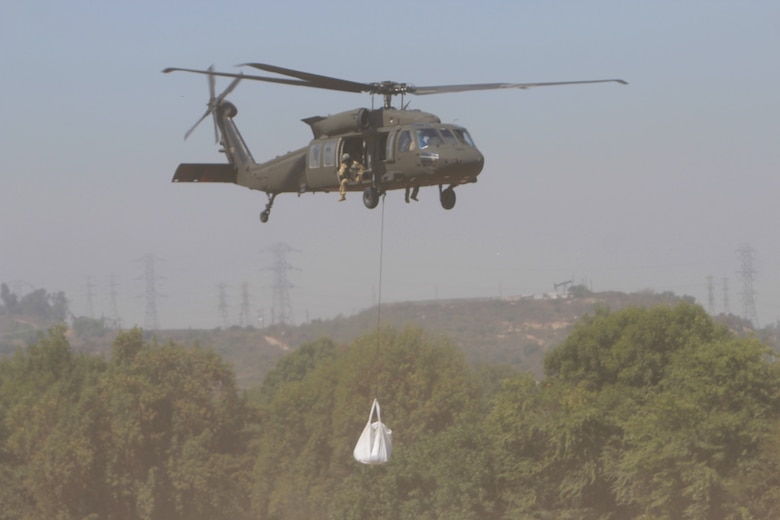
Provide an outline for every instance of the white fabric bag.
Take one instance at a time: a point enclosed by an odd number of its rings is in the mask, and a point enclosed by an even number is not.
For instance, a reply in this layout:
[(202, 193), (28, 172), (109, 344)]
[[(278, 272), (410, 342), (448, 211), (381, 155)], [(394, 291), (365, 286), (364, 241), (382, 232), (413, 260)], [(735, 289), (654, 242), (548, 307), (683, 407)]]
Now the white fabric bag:
[[(361, 463), (371, 465), (388, 463), (392, 449), (392, 431), (381, 422), (381, 415), (378, 401), (374, 399), (368, 421), (353, 451), (354, 458)], [(376, 411), (377, 421), (371, 422)]]

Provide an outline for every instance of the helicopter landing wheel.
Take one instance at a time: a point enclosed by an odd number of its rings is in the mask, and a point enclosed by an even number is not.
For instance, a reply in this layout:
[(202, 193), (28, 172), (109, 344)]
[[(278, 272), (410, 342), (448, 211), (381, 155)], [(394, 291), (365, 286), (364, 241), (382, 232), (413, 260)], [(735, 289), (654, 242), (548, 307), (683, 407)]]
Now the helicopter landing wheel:
[(374, 209), (378, 205), (379, 199), (379, 193), (375, 187), (371, 186), (364, 190), (363, 195), (363, 202), (366, 208), (370, 209)]
[(270, 213), (276, 194), (267, 193), (268, 201), (264, 210), (260, 214), (260, 220), (262, 223), (266, 223), (270, 217)]
[(440, 192), (440, 202), (442, 207), (446, 210), (450, 210), (455, 206), (456, 200), (456, 195), (454, 189), (451, 187), (445, 189)]

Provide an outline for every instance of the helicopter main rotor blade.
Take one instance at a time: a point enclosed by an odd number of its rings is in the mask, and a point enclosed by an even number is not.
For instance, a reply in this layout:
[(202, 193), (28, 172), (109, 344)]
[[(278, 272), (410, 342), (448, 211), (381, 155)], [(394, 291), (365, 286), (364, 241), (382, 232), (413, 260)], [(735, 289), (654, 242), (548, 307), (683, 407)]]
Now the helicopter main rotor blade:
[(357, 93), (364, 92), (385, 96), (385, 107), (389, 106), (391, 96), (407, 94), (424, 95), (472, 91), (504, 89), (526, 89), (536, 87), (570, 85), (604, 83), (613, 82), (626, 85), (628, 83), (621, 79), (609, 79), (574, 81), (525, 83), (491, 83), (427, 86), (415, 86), (410, 84), (387, 81), (375, 83), (362, 83), (290, 69), (262, 63), (245, 63), (237, 66), (247, 66), (277, 74), (291, 76), (291, 78), (281, 78), (231, 73), (214, 72), (212, 67), (207, 71), (182, 68), (166, 68), (161, 72), (166, 73), (180, 71), (210, 75), (210, 82), (216, 76), (253, 80), (282, 84)]
[(311, 87), (350, 92), (357, 93), (370, 91), (372, 87), (370, 84), (357, 82), (310, 73), (295, 70), (261, 63), (245, 63), (238, 66), (248, 66), (269, 72), (293, 77), (304, 81)]
[(601, 80), (568, 81), (560, 82), (522, 83), (495, 83), (473, 84), (430, 86), (408, 86), (408, 92), (417, 95), (425, 95), (443, 93), (501, 89), (524, 89), (536, 87), (600, 83), (614, 82), (626, 85), (626, 81), (619, 79), (605, 79)]
[(176, 71), (188, 72), (192, 73), (223, 77), (237, 78), (263, 81), (282, 84), (302, 86), (314, 86), (309, 83), (304, 81), (298, 80), (249, 75), (245, 74), (203, 71), (195, 69), (179, 68), (170, 67), (162, 70), (163, 73), (168, 73)]

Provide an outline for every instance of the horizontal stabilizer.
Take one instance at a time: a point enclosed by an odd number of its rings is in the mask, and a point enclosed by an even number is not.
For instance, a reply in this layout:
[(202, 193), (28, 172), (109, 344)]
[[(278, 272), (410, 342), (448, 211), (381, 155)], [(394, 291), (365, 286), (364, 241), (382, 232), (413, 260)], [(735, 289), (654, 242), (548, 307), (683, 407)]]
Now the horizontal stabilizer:
[(220, 164), (198, 163), (192, 163), (190, 164), (180, 164), (177, 169), (172, 180), (174, 182), (215, 182), (236, 183), (237, 179), (237, 173), (233, 165), (221, 163)]

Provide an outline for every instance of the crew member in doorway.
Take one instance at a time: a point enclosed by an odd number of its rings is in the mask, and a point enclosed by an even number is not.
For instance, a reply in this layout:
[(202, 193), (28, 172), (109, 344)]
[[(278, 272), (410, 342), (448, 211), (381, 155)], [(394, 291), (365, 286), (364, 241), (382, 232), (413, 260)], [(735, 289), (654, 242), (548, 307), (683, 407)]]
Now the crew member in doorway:
[(362, 180), (364, 169), (363, 165), (358, 161), (353, 160), (348, 153), (343, 153), (341, 160), (341, 164), (338, 171), (338, 176), (340, 183), (339, 194), (340, 192), (340, 201), (345, 201), (346, 187), (347, 183), (351, 181), (359, 183), (363, 181)]

